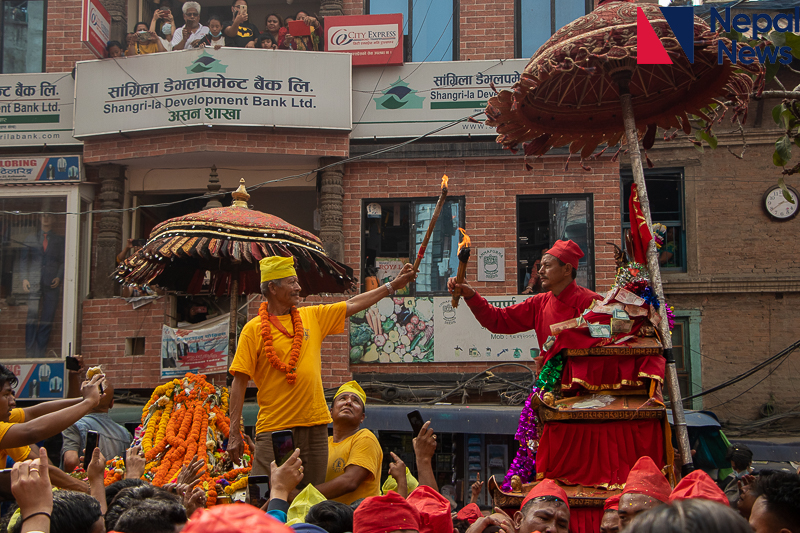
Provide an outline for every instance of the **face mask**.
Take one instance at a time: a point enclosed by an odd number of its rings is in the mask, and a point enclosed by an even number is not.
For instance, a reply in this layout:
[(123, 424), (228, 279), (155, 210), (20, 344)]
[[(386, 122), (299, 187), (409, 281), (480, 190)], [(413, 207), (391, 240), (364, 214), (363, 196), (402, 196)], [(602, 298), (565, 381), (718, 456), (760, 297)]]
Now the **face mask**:
[(167, 23), (162, 25), (162, 32), (166, 35), (170, 34), (172, 30), (171, 25), (172, 24)]
[(216, 33), (209, 32), (212, 37), (217, 38), (223, 33), (221, 31)]

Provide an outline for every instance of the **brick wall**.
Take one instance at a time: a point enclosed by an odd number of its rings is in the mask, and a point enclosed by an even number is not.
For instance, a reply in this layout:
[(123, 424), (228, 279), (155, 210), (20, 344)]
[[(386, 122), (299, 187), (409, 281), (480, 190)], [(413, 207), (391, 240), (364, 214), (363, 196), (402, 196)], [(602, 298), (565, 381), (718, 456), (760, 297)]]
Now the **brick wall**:
[[(369, 161), (347, 164), (344, 178), (344, 227), (346, 260), (356, 272), (360, 272), (361, 245), (362, 199), (370, 198), (439, 197), (440, 176), (445, 172), (450, 178), (450, 196), (465, 196), (465, 225), (475, 247), (503, 247), (506, 251), (506, 283), (490, 283), (473, 281), (469, 282), (483, 294), (513, 294), (517, 293), (516, 276), (507, 274), (517, 272), (517, 256), (516, 199), (517, 195), (584, 193), (593, 194), (596, 289), (603, 292), (613, 281), (615, 269), (612, 249), (602, 244), (607, 241), (618, 242), (620, 233), (619, 166), (606, 157), (591, 163), (592, 172), (583, 171), (579, 165), (572, 165), (569, 171), (564, 171), (565, 157), (548, 157), (532, 163), (533, 171), (524, 171), (521, 157), (510, 156), (501, 158), (415, 161)], [(351, 372), (405, 373), (478, 372), (488, 367), (486, 363), (450, 364), (359, 364), (350, 366)]]
[(119, 136), (109, 136), (93, 139), (87, 139), (84, 144), (84, 160), (86, 164), (118, 161), (127, 159), (153, 157), (186, 153), (211, 152), (231, 152), (282, 155), (297, 155), (341, 157), (347, 157), (349, 153), (349, 133), (345, 132), (310, 130), (306, 132), (241, 132), (225, 132), (216, 128), (212, 130), (184, 131), (173, 133), (143, 134), (126, 138)]
[(80, 41), (82, 5), (81, 0), (52, 0), (47, 2), (47, 23), (46, 38), (47, 42), (46, 61), (46, 72), (70, 72), (74, 67), (76, 61), (95, 59), (94, 55)]
[(514, 10), (514, 2), (494, 2), (490, 0), (460, 0), (459, 26), (460, 38), (460, 60), (485, 60), (514, 58), (514, 29), (515, 23)]

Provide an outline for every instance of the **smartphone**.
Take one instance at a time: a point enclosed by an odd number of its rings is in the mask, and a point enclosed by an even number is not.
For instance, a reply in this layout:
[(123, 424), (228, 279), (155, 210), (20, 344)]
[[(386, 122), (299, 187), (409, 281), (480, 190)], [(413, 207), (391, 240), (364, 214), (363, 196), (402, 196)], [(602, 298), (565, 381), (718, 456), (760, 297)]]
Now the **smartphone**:
[(170, 14), (171, 12), (171, 8), (169, 7), (161, 7), (160, 10), (161, 11), (165, 14)]
[(295, 450), (295, 447), (293, 441), (293, 436), (291, 430), (280, 430), (272, 433), (272, 439), (273, 449), (276, 465), (280, 466), (286, 462)]
[(288, 30), (290, 34), (294, 37), (303, 36), (311, 36), (310, 26), (303, 21), (290, 21), (287, 25)]
[[(135, 247), (142, 247), (146, 245), (147, 241), (147, 239), (133, 239), (131, 244)], [(149, 32), (138, 32), (140, 35), (141, 33), (140, 38), (144, 38), (146, 41), (149, 37)]]
[(412, 428), (413, 437), (417, 437), (422, 429), (424, 422), (423, 418), (419, 410), (411, 411), (407, 416)]
[(67, 356), (65, 359), (66, 365), (66, 369), (72, 371), (80, 371), (81, 367), (79, 362), (77, 358), (72, 356)]
[(245, 4), (239, 6), (239, 12), (244, 15), (246, 15), (248, 11), (248, 6)]
[(248, 479), (248, 497), (247, 501), (252, 505), (259, 508), (263, 506), (269, 501), (270, 491), (270, 485), (269, 476), (265, 475), (251, 475)]
[(99, 436), (98, 432), (89, 430), (91, 431), (87, 431), (86, 441), (86, 445), (84, 455), (83, 468), (88, 471), (88, 467), (92, 457), (94, 451), (98, 444)]

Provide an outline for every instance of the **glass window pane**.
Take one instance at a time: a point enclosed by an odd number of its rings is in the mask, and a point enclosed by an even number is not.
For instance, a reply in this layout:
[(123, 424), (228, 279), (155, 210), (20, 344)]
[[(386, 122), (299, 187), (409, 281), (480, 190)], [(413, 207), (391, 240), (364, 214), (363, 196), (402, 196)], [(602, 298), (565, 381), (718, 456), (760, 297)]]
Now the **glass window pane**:
[(389, 14), (402, 13), (403, 15), (404, 24), (407, 24), (408, 16), (408, 10), (409, 4), (407, 0), (369, 0), (369, 14)]
[(580, 259), (576, 282), (583, 287), (590, 287), (589, 272), (589, 239), (587, 218), (588, 212), (588, 201), (584, 199), (561, 200), (555, 199), (553, 218), (554, 224), (551, 230), (553, 234), (553, 243), (557, 240), (572, 240), (580, 247), (585, 255)]
[(12, 1), (8, 0), (3, 3), (3, 56), (2, 73), (12, 73), (43, 72), (44, 9), (45, 3), (41, 1), (18, 0)]
[(586, 4), (585, 0), (558, 0), (556, 3), (556, 30), (557, 30), (586, 14)]
[[(446, 285), (448, 277), (454, 276), (458, 267), (457, 251), (460, 234), (457, 228), (461, 219), (460, 206), (457, 200), (448, 200), (443, 207), (420, 265), (420, 270), (415, 284), (417, 295), (424, 292), (446, 292)], [(414, 207), (414, 246), (409, 255), (416, 255), (428, 229), (429, 224), (435, 208), (436, 201), (417, 202)]]
[(519, 0), (521, 3), (520, 7), (521, 21), (521, 49), (522, 57), (531, 57), (539, 48), (543, 44), (549, 39), (552, 34), (552, 30), (550, 8), (551, 4), (550, 0)]
[[(17, 216), (6, 214), (0, 216), (0, 334), (0, 359), (31, 357), (60, 357), (62, 332), (62, 294), (64, 275), (66, 216), (62, 215), (34, 214)], [(15, 198), (0, 200), (3, 211), (18, 210), (24, 213), (44, 211), (65, 212), (67, 203), (64, 198)]]
[(412, 42), (412, 61), (418, 62), (429, 61), (453, 61), (453, 0), (415, 0), (414, 5), (411, 36)]

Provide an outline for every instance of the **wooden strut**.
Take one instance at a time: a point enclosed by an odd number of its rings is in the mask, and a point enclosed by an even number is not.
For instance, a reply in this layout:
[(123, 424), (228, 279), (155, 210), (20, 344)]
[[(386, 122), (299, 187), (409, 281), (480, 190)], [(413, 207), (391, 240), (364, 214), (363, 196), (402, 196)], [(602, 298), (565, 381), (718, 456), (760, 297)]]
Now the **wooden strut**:
[[(655, 239), (651, 239), (647, 251), (647, 266), (650, 273), (652, 287), (660, 303), (659, 312), (661, 319), (659, 324), (666, 362), (665, 379), (671, 402), (673, 421), (677, 435), (678, 450), (682, 464), (682, 475), (686, 475), (694, 469), (685, 416), (677, 376), (676, 364), (672, 352), (672, 342), (668, 320)], [(649, 228), (653, 228), (639, 145), (638, 132), (636, 127), (631, 95), (628, 86), (631, 72), (620, 72), (617, 81), (619, 88), (626, 140), (628, 145), (633, 177), (636, 184), (642, 210)]]

